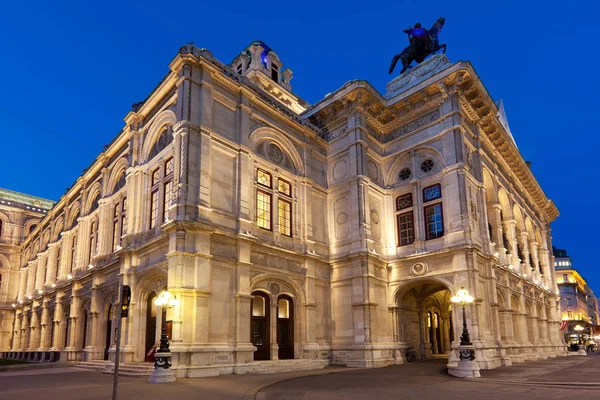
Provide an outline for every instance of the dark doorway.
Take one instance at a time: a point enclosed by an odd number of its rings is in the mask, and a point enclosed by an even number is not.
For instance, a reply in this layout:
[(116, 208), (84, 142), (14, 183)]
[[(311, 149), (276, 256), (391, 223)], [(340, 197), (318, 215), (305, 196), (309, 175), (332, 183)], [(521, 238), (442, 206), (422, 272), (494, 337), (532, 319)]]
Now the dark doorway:
[(64, 348), (67, 348), (69, 342), (70, 328), (71, 322), (70, 318), (68, 314), (66, 314), (65, 317), (66, 324), (65, 327), (65, 333), (64, 344)]
[(107, 313), (106, 328), (105, 345), (104, 356), (104, 360), (109, 360), (109, 352), (111, 345), (112, 322), (111, 314), (112, 310), (112, 304), (109, 304)]
[(83, 313), (84, 315), (83, 324), (83, 328), (82, 341), (81, 346), (82, 350), (85, 349), (86, 345), (87, 337), (88, 315), (88, 311), (86, 310), (85, 309)]
[(148, 358), (148, 354), (156, 342), (156, 308), (154, 305), (155, 293), (152, 293), (148, 296), (147, 303), (146, 334), (145, 349), (145, 360), (148, 361), (154, 361)]
[(289, 296), (283, 295), (278, 298), (277, 309), (277, 341), (279, 349), (278, 354), (279, 359), (294, 359), (293, 322), (293, 301)]
[(252, 294), (251, 307), (251, 340), (253, 344), (257, 349), (254, 353), (254, 360), (270, 360), (269, 321), (269, 316), (270, 304), (268, 296), (266, 294), (259, 292), (255, 292)]

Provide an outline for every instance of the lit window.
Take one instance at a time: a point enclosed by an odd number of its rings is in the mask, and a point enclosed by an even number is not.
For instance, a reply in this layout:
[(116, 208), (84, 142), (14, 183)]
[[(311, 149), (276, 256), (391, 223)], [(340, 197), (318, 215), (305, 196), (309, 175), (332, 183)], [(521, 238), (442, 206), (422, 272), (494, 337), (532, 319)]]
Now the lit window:
[(279, 184), (279, 192), (287, 196), (290, 196), (291, 198), (291, 184), (288, 182), (282, 179), (280, 179), (278, 180)]
[(279, 199), (278, 204), (279, 229), (280, 233), (287, 236), (291, 236), (291, 203), (285, 200)]
[(257, 172), (257, 182), (262, 185), (266, 187), (271, 188), (271, 175), (265, 171), (258, 169)]
[(258, 295), (254, 295), (252, 299), (252, 316), (257, 317), (263, 317), (266, 315), (265, 304), (265, 300), (262, 296)]
[(443, 236), (443, 225), (442, 204), (438, 203), (433, 205), (425, 207), (425, 214), (426, 236), (427, 240), (438, 238)]
[(271, 194), (258, 190), (257, 193), (257, 222), (259, 227), (264, 229), (271, 230)]
[(284, 298), (280, 298), (278, 301), (278, 318), (285, 319), (289, 319), (290, 317), (290, 301)]

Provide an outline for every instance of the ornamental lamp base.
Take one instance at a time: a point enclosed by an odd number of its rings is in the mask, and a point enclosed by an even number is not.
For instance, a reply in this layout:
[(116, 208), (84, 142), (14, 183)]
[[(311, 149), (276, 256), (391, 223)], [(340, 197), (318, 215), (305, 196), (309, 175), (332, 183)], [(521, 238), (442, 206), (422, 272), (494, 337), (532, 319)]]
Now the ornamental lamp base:
[(155, 368), (152, 373), (149, 379), (149, 383), (171, 383), (176, 381), (175, 371), (171, 369)]
[(475, 347), (472, 345), (459, 345), (458, 350), (460, 355), (460, 359), (456, 366), (448, 366), (448, 374), (455, 377), (464, 378), (477, 378), (481, 377), (479, 364), (475, 361), (474, 352)]

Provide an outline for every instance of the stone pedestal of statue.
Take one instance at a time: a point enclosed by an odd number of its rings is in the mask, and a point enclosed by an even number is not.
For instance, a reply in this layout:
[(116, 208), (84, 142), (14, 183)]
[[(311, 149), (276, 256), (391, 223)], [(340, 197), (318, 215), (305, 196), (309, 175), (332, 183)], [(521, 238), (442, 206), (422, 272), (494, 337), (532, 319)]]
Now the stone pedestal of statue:
[(448, 374), (456, 377), (463, 378), (476, 378), (480, 377), (480, 368), (478, 363), (474, 359), (474, 353), (475, 347), (472, 345), (459, 345), (458, 350), (460, 355), (460, 359), (457, 365), (448, 367)]
[(451, 64), (445, 54), (437, 54), (408, 70), (392, 80), (386, 86), (386, 94), (383, 96), (388, 100), (416, 85), (424, 81), (428, 78), (445, 69), (451, 65)]

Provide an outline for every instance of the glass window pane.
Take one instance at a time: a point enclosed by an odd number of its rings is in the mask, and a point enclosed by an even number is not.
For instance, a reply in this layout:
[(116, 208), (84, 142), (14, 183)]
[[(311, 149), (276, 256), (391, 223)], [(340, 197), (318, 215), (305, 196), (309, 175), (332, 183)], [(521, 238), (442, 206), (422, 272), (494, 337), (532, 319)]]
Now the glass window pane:
[(423, 189), (423, 201), (426, 202), (440, 198), (441, 198), (441, 185), (437, 184)]
[(257, 202), (256, 206), (257, 218), (257, 223), (260, 228), (271, 230), (271, 195), (267, 193), (261, 191), (257, 191)]
[(414, 230), (413, 211), (406, 213), (398, 215), (397, 220), (398, 225), (399, 245), (401, 246), (411, 244), (414, 242)]
[(434, 239), (443, 236), (443, 231), (442, 212), (441, 203), (439, 203), (434, 205), (426, 207), (425, 209), (426, 229), (427, 239)]
[(413, 206), (412, 195), (411, 193), (410, 193), (397, 197), (396, 204), (397, 210), (400, 210), (411, 207)]
[(291, 184), (288, 182), (282, 179), (279, 179), (279, 189), (278, 187), (279, 192), (286, 195), (291, 197)]
[(265, 312), (265, 300), (262, 296), (256, 295), (252, 297), (252, 316), (263, 317), (266, 315)]
[(291, 203), (280, 199), (278, 203), (279, 232), (282, 234), (287, 236), (291, 236)]
[(257, 172), (257, 182), (262, 185), (271, 188), (271, 175), (265, 171), (258, 169)]
[(281, 298), (278, 301), (278, 318), (290, 319), (289, 318), (289, 302), (287, 299)]

